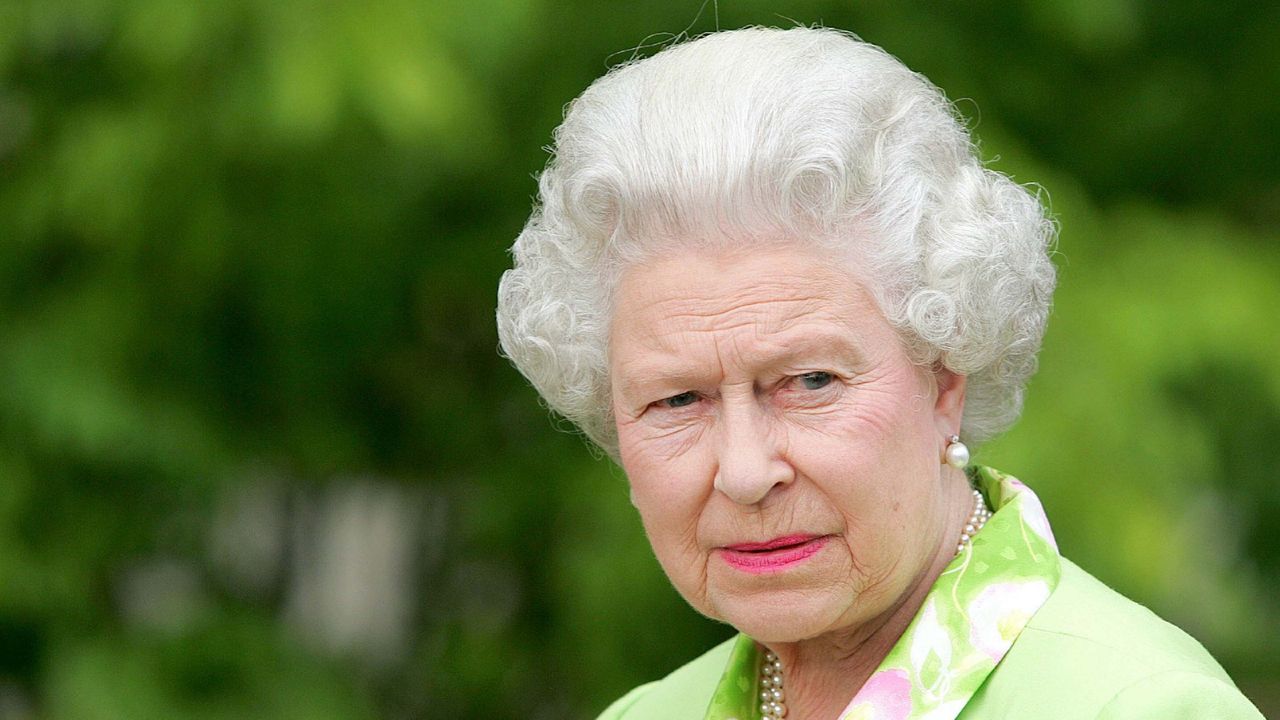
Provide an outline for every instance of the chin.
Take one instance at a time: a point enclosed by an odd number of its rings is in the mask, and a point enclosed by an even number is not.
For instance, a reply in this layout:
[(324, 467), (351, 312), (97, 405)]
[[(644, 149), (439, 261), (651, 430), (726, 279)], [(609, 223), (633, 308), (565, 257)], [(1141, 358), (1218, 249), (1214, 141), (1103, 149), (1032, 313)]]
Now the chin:
[(842, 617), (851, 609), (853, 591), (838, 596), (828, 591), (817, 594), (794, 592), (755, 593), (748, 596), (734, 596), (720, 599), (716, 604), (716, 618), (729, 624), (739, 631), (759, 642), (768, 643), (798, 642), (820, 636), (840, 625)]

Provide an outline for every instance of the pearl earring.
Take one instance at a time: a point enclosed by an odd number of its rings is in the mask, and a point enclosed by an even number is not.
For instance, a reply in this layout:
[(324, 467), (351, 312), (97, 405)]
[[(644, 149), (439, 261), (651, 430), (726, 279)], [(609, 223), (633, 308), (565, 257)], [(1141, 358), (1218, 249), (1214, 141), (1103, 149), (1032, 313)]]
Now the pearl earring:
[(957, 469), (962, 469), (969, 463), (970, 457), (970, 453), (968, 448), (960, 439), (958, 435), (951, 435), (944, 452), (945, 463), (950, 466)]

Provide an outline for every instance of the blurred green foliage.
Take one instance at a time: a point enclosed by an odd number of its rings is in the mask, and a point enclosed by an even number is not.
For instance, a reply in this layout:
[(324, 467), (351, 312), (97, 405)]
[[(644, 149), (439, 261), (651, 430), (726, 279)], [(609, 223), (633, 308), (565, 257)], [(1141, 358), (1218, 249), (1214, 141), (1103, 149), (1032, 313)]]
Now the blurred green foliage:
[[(996, 168), (1045, 187), (1062, 225), (1057, 306), (1023, 422), (976, 457), (1027, 479), (1043, 497), (1066, 553), (1113, 585), (1191, 631), (1217, 655), (1264, 711), (1280, 713), (1280, 449), (1280, 247), (1280, 72), (1280, 3), (1080, 0), (946, 3), (830, 2), (618, 3), (536, 0), (379, 0), (356, 4), (253, 0), (201, 3), (161, 0), (31, 0), (0, 3), (0, 558), (0, 718), (269, 718), (590, 717), (625, 689), (666, 672), (730, 632), (690, 612), (662, 578), (627, 500), (624, 477), (547, 419), (532, 392), (496, 353), (493, 294), (564, 104), (632, 48), (723, 27), (819, 23), (853, 30), (896, 54), (956, 98)], [(230, 571), (248, 552), (219, 550), (218, 519), (242, 494), (264, 490), (288, 511), (246, 538), (286, 559), (306, 551), (305, 508), (342, 489), (373, 484), (414, 499), (413, 599), (398, 652), (380, 660), (317, 640), (295, 606), (301, 565), (266, 561), (260, 579)]]

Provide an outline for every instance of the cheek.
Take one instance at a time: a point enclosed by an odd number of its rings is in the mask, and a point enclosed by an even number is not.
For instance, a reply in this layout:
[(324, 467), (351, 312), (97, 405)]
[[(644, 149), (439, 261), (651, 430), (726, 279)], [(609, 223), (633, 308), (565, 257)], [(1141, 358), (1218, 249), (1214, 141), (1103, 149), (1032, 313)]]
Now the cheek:
[(927, 398), (916, 399), (913, 388), (885, 379), (877, 379), (852, 387), (840, 405), (813, 422), (795, 423), (788, 430), (788, 439), (795, 456), (834, 469), (845, 468), (846, 473), (864, 474), (869, 470), (887, 464), (897, 464), (920, 453), (923, 428), (928, 429), (927, 418), (921, 410), (927, 403)]
[(658, 546), (678, 542), (688, 545), (693, 540), (698, 518), (712, 487), (713, 479), (703, 465), (697, 452), (670, 453), (665, 451), (666, 441), (628, 433), (620, 425), (619, 440), (620, 457), (630, 485), (632, 502), (639, 512), (657, 552), (661, 555), (667, 548)]
[(674, 460), (643, 453), (623, 452), (622, 459), (631, 489), (631, 499), (640, 516), (654, 555), (677, 591), (694, 607), (704, 613), (711, 613), (706, 601), (706, 566), (708, 555), (698, 541), (699, 524), (711, 493), (713, 477), (684, 455)]
[(812, 426), (790, 428), (788, 435), (791, 457), (800, 473), (812, 479), (829, 502), (842, 513), (851, 533), (863, 536), (893, 536), (891, 529), (912, 521), (910, 514), (927, 500), (919, 494), (931, 491), (926, 479), (931, 477), (933, 440), (926, 393), (908, 367), (897, 372), (877, 374), (852, 388), (843, 406)]
[(932, 403), (930, 390), (911, 365), (899, 364), (883, 374), (856, 387), (850, 395), (849, 407), (842, 420), (842, 430), (854, 451), (864, 462), (875, 463), (885, 470), (911, 471), (920, 469), (930, 460), (937, 445), (931, 412)]

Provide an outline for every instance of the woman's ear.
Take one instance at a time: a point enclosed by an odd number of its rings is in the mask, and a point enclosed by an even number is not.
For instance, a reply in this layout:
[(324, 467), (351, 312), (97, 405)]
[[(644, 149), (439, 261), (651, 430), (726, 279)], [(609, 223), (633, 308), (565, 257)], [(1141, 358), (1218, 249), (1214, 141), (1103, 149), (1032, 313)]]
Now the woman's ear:
[(962, 423), (967, 376), (958, 374), (937, 364), (933, 370), (933, 375), (937, 393), (934, 409), (934, 420), (940, 436), (947, 437), (957, 434)]

